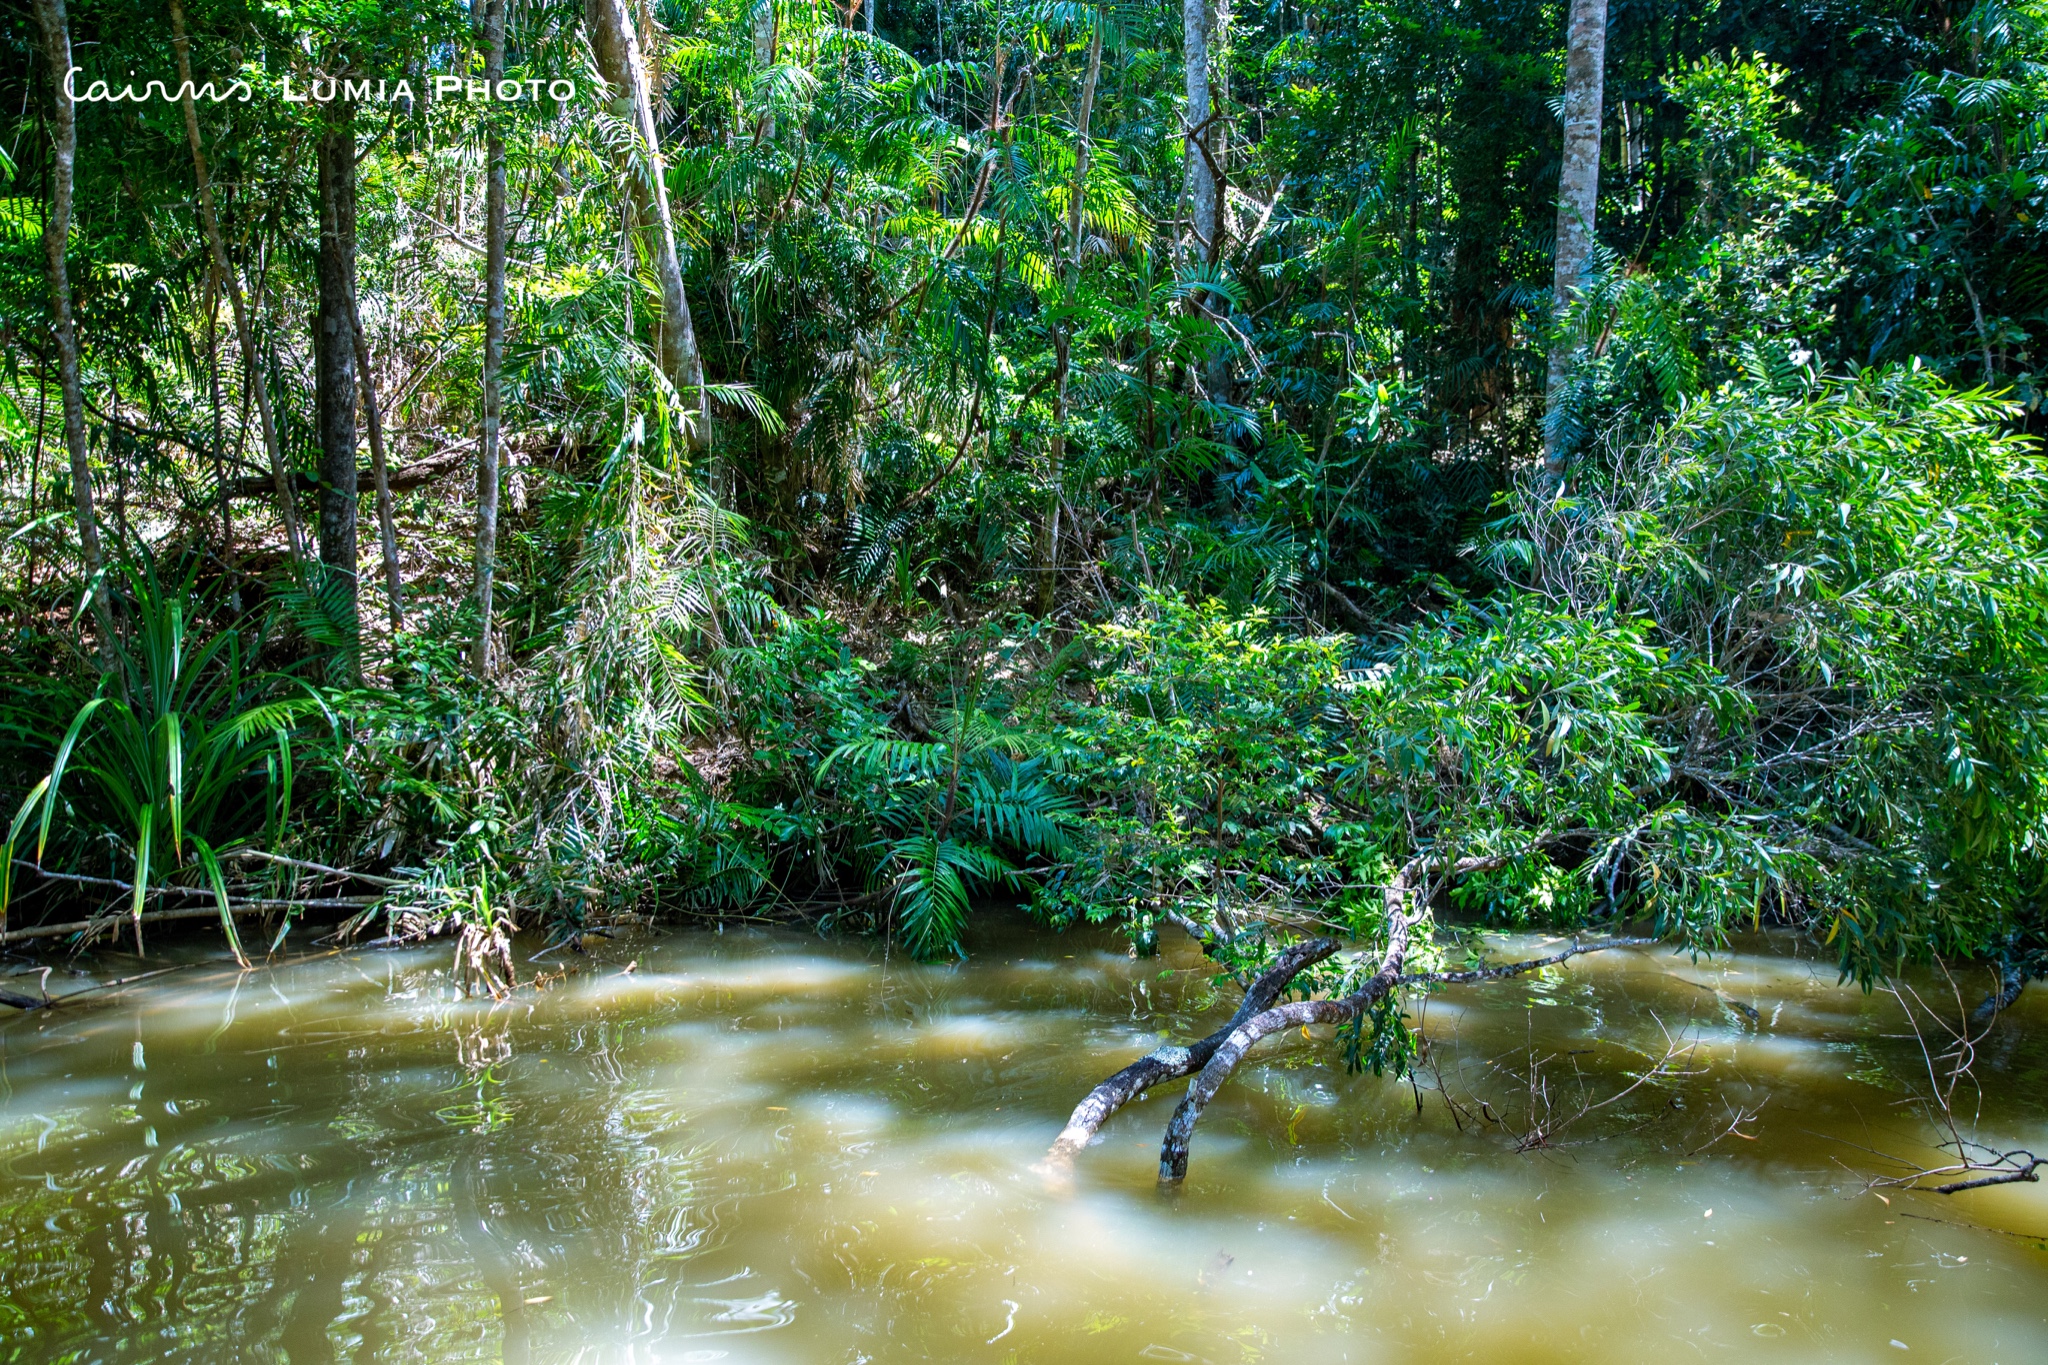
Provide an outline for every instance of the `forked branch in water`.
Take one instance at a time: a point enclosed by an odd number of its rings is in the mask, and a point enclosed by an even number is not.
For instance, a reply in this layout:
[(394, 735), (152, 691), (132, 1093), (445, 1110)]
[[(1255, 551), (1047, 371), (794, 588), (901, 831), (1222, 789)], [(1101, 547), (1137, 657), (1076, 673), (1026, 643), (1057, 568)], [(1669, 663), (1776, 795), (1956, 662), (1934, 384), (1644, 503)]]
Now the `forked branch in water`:
[[(1359, 989), (1339, 999), (1276, 1004), (1302, 970), (1336, 952), (1335, 942), (1320, 938), (1293, 945), (1248, 987), (1243, 1003), (1227, 1025), (1189, 1047), (1162, 1047), (1107, 1078), (1082, 1099), (1050, 1150), (1043, 1169), (1062, 1172), (1116, 1111), (1153, 1087), (1185, 1076), (1197, 1076), (1169, 1124), (1161, 1152), (1160, 1181), (1175, 1184), (1185, 1177), (1189, 1143), (1202, 1111), (1253, 1045), (1272, 1034), (1314, 1023), (1349, 1023), (1399, 987), (1502, 979), (1563, 962), (1582, 953), (1653, 942), (1647, 939), (1620, 939), (1585, 945), (1575, 943), (1557, 954), (1496, 967), (1403, 975), (1410, 935), (1423, 916), (1411, 906), (1418, 883), (1440, 865), (1418, 856), (1385, 889), (1389, 935), (1378, 969)], [(1499, 866), (1502, 856), (1461, 859), (1449, 869), (1454, 876)], [(1208, 941), (1195, 927), (1188, 930), (1200, 940)]]
[(1047, 1166), (1057, 1169), (1070, 1166), (1076, 1154), (1088, 1144), (1102, 1125), (1128, 1102), (1159, 1084), (1184, 1077), (1202, 1069), (1236, 1028), (1270, 1008), (1302, 970), (1336, 953), (1338, 946), (1334, 939), (1320, 938), (1291, 945), (1272, 967), (1254, 981), (1229, 1024), (1187, 1047), (1164, 1046), (1130, 1064), (1098, 1085), (1078, 1104), (1047, 1155)]

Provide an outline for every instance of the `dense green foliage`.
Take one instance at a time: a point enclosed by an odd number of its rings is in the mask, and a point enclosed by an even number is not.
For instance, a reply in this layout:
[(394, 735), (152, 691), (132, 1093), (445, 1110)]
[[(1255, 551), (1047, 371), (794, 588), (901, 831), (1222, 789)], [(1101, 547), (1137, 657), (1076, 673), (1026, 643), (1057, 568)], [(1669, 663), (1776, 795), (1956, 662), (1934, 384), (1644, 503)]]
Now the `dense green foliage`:
[[(79, 312), (91, 465), (117, 566), (112, 571), (115, 670), (103, 670), (70, 496), (40, 231), (49, 196), (51, 83), (32, 16), (5, 19), (0, 217), (0, 505), (10, 688), (0, 703), (0, 796), (58, 836), (50, 864), (124, 880), (136, 915), (164, 881), (228, 892), (217, 857), (242, 846), (377, 874), (396, 929), (542, 922), (559, 935), (619, 913), (802, 914), (945, 956), (982, 898), (1021, 898), (1052, 921), (1116, 922), (1142, 946), (1177, 920), (1231, 958), (1323, 924), (1370, 939), (1402, 868), (1470, 867), (1426, 882), (1440, 917), (1563, 928), (1633, 920), (1700, 947), (1765, 921), (1810, 931), (1864, 981), (1930, 953), (2043, 964), (2048, 789), (2048, 486), (2039, 448), (2048, 335), (2048, 16), (2037, 3), (1613, 7), (1596, 265), (1561, 317), (1549, 299), (1562, 10), (1524, 1), (1363, 0), (1242, 12), (1216, 41), (1226, 237), (1206, 254), (1188, 233), (1179, 14), (1122, 5), (831, 7), (668, 0), (647, 31), (661, 154), (642, 145), (624, 101), (597, 97), (579, 8), (542, 3), (512, 11), (509, 77), (580, 82), (576, 99), (357, 105), (356, 292), (396, 479), (403, 625), (385, 625), (374, 534), (357, 551), (360, 585), (292, 560), (250, 398), (266, 386), (292, 474), (316, 484), (320, 384), (303, 323), (322, 287), (312, 145), (339, 115), (281, 94), (324, 70), (432, 80), (482, 70), (474, 17), (449, 7), (207, 4), (190, 14), (196, 69), (251, 83), (252, 100), (198, 104), (231, 264), (247, 293), (258, 354), (244, 354), (194, 210), (194, 167), (176, 103), (82, 103), (70, 274)], [(505, 506), (491, 621), (470, 589), (487, 138), (509, 148)], [(711, 407), (708, 431), (663, 363), (663, 283), (626, 186), (661, 164)], [(69, 18), (85, 84), (173, 70), (154, 8), (79, 0)], [(1547, 419), (1571, 458), (1563, 488), (1532, 476)], [(1561, 335), (1574, 361), (1546, 419), (1544, 352)], [(478, 676), (459, 642), (499, 639), (502, 664)]]

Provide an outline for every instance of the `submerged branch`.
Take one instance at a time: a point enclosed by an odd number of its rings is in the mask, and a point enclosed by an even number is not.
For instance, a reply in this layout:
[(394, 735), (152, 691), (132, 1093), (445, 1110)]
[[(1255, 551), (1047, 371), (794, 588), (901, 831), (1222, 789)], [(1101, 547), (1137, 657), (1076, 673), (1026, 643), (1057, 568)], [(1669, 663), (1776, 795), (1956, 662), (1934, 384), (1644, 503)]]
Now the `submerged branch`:
[(1301, 1001), (1268, 1009), (1234, 1026), (1192, 1083), (1170, 1120), (1161, 1148), (1159, 1178), (1162, 1184), (1178, 1184), (1185, 1178), (1189, 1144), (1202, 1112), (1252, 1046), (1269, 1035), (1314, 1023), (1342, 1023), (1354, 1019), (1398, 986), (1411, 932), (1420, 915), (1404, 909), (1412, 878), (1407, 870), (1387, 892), (1390, 910), (1388, 942), (1377, 970), (1360, 989), (1341, 999)]
[(1576, 941), (1567, 949), (1545, 957), (1482, 968), (1408, 974), (1401, 977), (1398, 984), (1402, 986), (1433, 984), (1463, 984), (1504, 979), (1561, 963), (1575, 956), (1624, 947), (1654, 945), (1658, 940), (1648, 937), (1631, 937), (1581, 945)]
[(1076, 1107), (1048, 1154), (1045, 1165), (1053, 1169), (1067, 1168), (1105, 1122), (1129, 1101), (1157, 1085), (1192, 1074), (1204, 1067), (1232, 1033), (1250, 1019), (1267, 1011), (1302, 970), (1335, 954), (1338, 946), (1334, 940), (1323, 938), (1295, 944), (1283, 952), (1279, 960), (1251, 984), (1236, 1014), (1226, 1025), (1188, 1047), (1164, 1046), (1130, 1064), (1095, 1087)]
[[(1360, 988), (1340, 998), (1276, 1004), (1302, 969), (1335, 953), (1335, 941), (1321, 938), (1293, 945), (1247, 989), (1245, 1000), (1229, 1024), (1190, 1047), (1164, 1047), (1132, 1063), (1094, 1088), (1077, 1106), (1049, 1152), (1044, 1168), (1063, 1170), (1117, 1109), (1155, 1085), (1186, 1076), (1196, 1077), (1172, 1117), (1162, 1145), (1158, 1178), (1169, 1185), (1184, 1180), (1190, 1140), (1202, 1112), (1250, 1049), (1270, 1035), (1314, 1023), (1344, 1023), (1356, 1019), (1400, 987), (1500, 979), (1555, 964), (1584, 953), (1655, 942), (1636, 938), (1572, 945), (1559, 953), (1523, 962), (1463, 971), (1403, 974), (1412, 932), (1425, 914), (1413, 906), (1429, 877), (1466, 875), (1503, 865), (1511, 855), (1489, 854), (1450, 861), (1426, 855), (1414, 856), (1383, 890), (1389, 934), (1376, 971)], [(1216, 932), (1170, 910), (1164, 916), (1178, 924), (1208, 951), (1218, 943)]]

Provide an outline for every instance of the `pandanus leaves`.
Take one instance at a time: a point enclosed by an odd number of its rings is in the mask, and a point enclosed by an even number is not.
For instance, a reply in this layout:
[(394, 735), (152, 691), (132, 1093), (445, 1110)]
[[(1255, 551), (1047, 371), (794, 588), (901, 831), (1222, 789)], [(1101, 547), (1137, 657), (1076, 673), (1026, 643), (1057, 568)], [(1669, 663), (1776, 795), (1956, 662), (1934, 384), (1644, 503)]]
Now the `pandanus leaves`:
[(133, 848), (129, 909), (140, 948), (142, 912), (156, 872), (185, 866), (188, 842), (219, 906), (225, 933), (239, 960), (243, 957), (220, 867), (220, 858), (241, 844), (280, 838), (289, 806), (293, 739), (303, 719), (325, 709), (317, 693), (287, 675), (245, 671), (241, 635), (232, 625), (195, 644), (187, 610), (190, 582), (167, 588), (147, 565), (137, 576), (126, 631), (116, 650), (119, 667), (69, 716), (47, 775), (31, 790), (9, 828), (0, 875), (0, 917), (9, 903), (14, 852), (31, 822), (36, 824), (36, 862), (41, 864), (60, 808), (78, 824), (97, 824)]

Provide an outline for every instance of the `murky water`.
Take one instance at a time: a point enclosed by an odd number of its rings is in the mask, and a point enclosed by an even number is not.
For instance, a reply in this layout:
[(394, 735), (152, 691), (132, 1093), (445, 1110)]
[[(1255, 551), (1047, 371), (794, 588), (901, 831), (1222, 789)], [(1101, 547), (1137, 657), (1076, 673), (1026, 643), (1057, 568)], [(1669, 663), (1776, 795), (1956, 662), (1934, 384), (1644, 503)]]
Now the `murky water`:
[[(1341, 1070), (1325, 1041), (1269, 1043), (1208, 1112), (1184, 1192), (1154, 1188), (1156, 1143), (1175, 1097), (1160, 1093), (1120, 1115), (1062, 1190), (1031, 1168), (1087, 1086), (1158, 1041), (1205, 1031), (1230, 1008), (1184, 943), (1140, 963), (1095, 940), (996, 925), (964, 966), (926, 969), (794, 933), (679, 934), (612, 944), (577, 976), (499, 1006), (451, 999), (444, 950), (316, 958), (241, 977), (209, 959), (106, 999), (0, 1025), (0, 1360), (844, 1362), (943, 1361), (1841, 1361), (2024, 1362), (2048, 1360), (2048, 1249), (2048, 1191), (2025, 1185), (1955, 1198), (1860, 1192), (1877, 1150), (1918, 1157), (1929, 1130), (1901, 1100), (1921, 1061), (1895, 1002), (1835, 986), (1831, 970), (1790, 956), (1738, 955), (1709, 964), (1637, 951), (1436, 998), (1426, 1016), (1443, 1082), (1473, 1114), (1464, 1127), (1436, 1093)], [(2033, 999), (1985, 1043), (1980, 1125), (1987, 1134), (2048, 1146), (2048, 1013)], [(1695, 1043), (1691, 1075), (1572, 1117), (1665, 1052), (1665, 1030)], [(1514, 1151), (1539, 1119), (1560, 1146)], [(1760, 1115), (1715, 1143), (1737, 1109)]]

